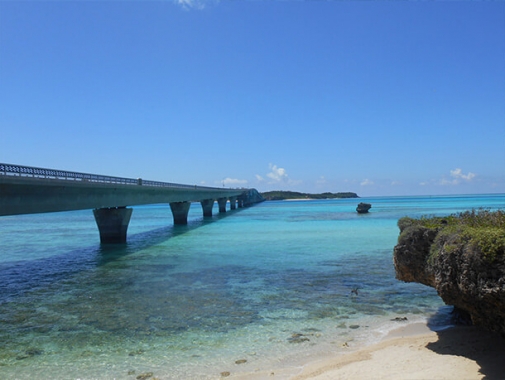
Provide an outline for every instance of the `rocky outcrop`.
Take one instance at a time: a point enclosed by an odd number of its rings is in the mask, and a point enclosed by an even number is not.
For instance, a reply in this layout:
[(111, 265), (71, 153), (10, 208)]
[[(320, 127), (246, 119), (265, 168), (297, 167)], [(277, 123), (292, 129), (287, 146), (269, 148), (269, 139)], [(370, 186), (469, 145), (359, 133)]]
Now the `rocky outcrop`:
[(357, 207), (356, 210), (358, 213), (368, 213), (369, 209), (373, 206), (372, 205), (368, 203), (360, 202)]
[[(481, 230), (471, 227), (476, 238), (472, 238), (470, 230), (452, 226), (445, 226), (448, 222), (443, 219), (437, 219), (437, 223), (428, 226), (411, 219), (406, 218), (399, 221), (400, 235), (398, 242), (394, 249), (394, 262), (397, 279), (407, 282), (418, 282), (435, 288), (444, 302), (468, 313), (473, 323), (499, 333), (505, 338), (505, 256), (503, 249), (505, 238), (505, 229), (492, 227)], [(492, 255), (484, 249), (493, 250)], [(482, 240), (489, 245), (479, 244)]]

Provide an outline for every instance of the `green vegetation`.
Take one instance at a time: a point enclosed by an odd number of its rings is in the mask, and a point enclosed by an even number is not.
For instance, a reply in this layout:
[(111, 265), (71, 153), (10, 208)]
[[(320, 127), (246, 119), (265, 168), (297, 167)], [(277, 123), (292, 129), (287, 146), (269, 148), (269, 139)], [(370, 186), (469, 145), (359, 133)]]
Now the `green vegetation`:
[(473, 210), (444, 217), (423, 217), (419, 219), (414, 219), (406, 217), (399, 220), (398, 223), (401, 233), (401, 238), (405, 234), (412, 234), (414, 230), (418, 230), (422, 228), (437, 232), (436, 235), (429, 252), (432, 260), (441, 252), (452, 253), (457, 251), (462, 253), (468, 248), (478, 253), (488, 260), (492, 261), (499, 257), (505, 256), (505, 211), (497, 211), (493, 212), (486, 210)]
[(304, 193), (289, 191), (268, 191), (260, 194), (267, 200), (277, 200), (300, 199), (325, 199), (348, 198), (359, 198), (356, 193), (348, 192), (343, 192), (335, 193), (327, 192), (319, 194), (314, 194)]

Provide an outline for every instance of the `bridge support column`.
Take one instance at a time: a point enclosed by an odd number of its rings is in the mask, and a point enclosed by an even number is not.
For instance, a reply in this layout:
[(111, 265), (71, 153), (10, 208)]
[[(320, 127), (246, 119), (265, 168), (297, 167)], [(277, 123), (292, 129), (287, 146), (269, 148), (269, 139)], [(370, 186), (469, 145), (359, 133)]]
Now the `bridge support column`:
[(237, 201), (237, 197), (235, 196), (236, 197), (231, 197), (229, 198), (230, 202), (230, 208), (231, 210), (235, 210), (236, 208)]
[(219, 207), (219, 213), (226, 213), (226, 208), (227, 198), (219, 198), (217, 200)]
[(187, 225), (187, 219), (191, 202), (189, 202), (183, 201), (185, 202), (176, 202), (170, 203), (170, 207), (173, 215), (174, 225)]
[(203, 200), (200, 202), (202, 207), (204, 217), (212, 217), (212, 211), (214, 204), (214, 199), (205, 199), (207, 200)]
[(238, 198), (238, 208), (243, 208), (244, 206), (244, 200), (242, 196), (241, 196), (239, 197)]
[(133, 209), (124, 207), (119, 207), (117, 208), (102, 208), (93, 210), (94, 215), (99, 231), (101, 243), (126, 243), (127, 230)]

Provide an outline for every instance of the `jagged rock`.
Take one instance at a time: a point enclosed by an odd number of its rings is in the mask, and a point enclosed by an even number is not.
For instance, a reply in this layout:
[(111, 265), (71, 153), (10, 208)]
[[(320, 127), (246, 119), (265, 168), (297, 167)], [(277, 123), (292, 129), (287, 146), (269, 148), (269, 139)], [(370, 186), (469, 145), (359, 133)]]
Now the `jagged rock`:
[(369, 209), (373, 206), (372, 205), (368, 203), (360, 202), (357, 207), (356, 210), (358, 213), (368, 213)]
[(444, 302), (468, 313), (473, 323), (498, 333), (505, 337), (505, 258), (503, 254), (490, 259), (484, 256), (477, 246), (465, 242), (456, 244), (443, 237), (436, 238), (442, 227), (428, 228), (414, 223), (403, 225), (399, 225), (401, 233), (397, 244), (394, 249), (394, 263), (397, 279), (407, 282), (418, 282), (435, 288)]
[(431, 245), (436, 237), (437, 231), (427, 228), (416, 226), (409, 226), (405, 229), (400, 231), (401, 234), (397, 244), (394, 249), (394, 257), (393, 257), (396, 274), (397, 279), (407, 282), (417, 282), (428, 286), (435, 287), (435, 280), (433, 271), (428, 264), (428, 258)]

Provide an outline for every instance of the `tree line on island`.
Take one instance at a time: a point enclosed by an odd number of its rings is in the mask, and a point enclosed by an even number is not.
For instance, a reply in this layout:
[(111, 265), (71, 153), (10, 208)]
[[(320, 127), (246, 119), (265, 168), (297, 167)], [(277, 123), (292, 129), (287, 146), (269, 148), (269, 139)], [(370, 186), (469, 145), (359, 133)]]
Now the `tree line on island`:
[(318, 194), (305, 193), (290, 191), (270, 191), (261, 193), (261, 194), (265, 200), (278, 200), (301, 199), (326, 199), (349, 198), (359, 198), (358, 194), (351, 192), (340, 192), (336, 193), (326, 192)]

